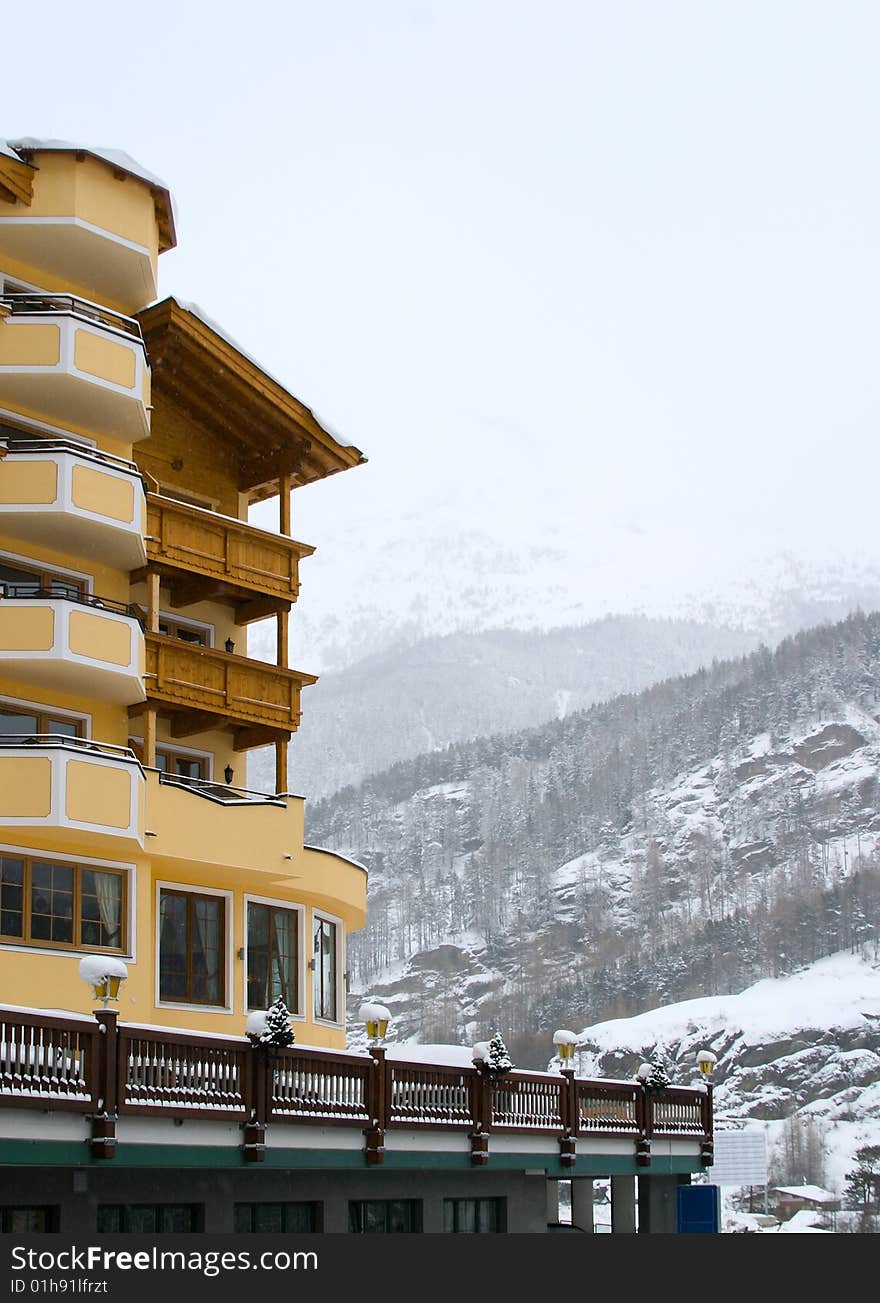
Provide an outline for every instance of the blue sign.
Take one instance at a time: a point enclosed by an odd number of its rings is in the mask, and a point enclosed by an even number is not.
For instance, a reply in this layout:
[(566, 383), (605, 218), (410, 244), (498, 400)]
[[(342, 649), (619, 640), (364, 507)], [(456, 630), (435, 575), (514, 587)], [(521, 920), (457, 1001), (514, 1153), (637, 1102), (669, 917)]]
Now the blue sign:
[(677, 1229), (679, 1233), (705, 1233), (720, 1234), (721, 1218), (720, 1186), (714, 1185), (682, 1185), (677, 1188)]

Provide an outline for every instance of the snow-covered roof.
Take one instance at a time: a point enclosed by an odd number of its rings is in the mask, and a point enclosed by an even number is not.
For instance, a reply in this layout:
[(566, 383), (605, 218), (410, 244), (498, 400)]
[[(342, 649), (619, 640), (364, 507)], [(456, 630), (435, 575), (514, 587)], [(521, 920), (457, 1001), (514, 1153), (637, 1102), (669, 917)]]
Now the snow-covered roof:
[(12, 140), (0, 140), (0, 152), (21, 162), (22, 153), (39, 152), (69, 152), (85, 154), (107, 163), (117, 169), (146, 183), (163, 198), (168, 229), (169, 241), (165, 247), (173, 247), (176, 243), (176, 211), (173, 197), (165, 181), (147, 169), (125, 151), (110, 147), (88, 145), (64, 140), (33, 137), (22, 137)]
[(778, 1193), (797, 1199), (802, 1199), (821, 1204), (840, 1202), (838, 1196), (820, 1187), (813, 1185), (804, 1185), (793, 1187), (783, 1187), (775, 1186), (771, 1188)]

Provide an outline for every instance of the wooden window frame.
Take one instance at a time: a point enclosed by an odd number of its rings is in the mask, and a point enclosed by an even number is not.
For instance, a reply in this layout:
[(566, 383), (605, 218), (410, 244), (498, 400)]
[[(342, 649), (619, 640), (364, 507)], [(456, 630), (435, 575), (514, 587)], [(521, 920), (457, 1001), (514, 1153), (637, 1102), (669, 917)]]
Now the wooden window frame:
[[(229, 957), (228, 953), (230, 924), (232, 920), (231, 893), (194, 888), (185, 884), (169, 884), (157, 883), (156, 929), (156, 1007), (178, 1007), (229, 1012)], [(220, 902), (223, 908), (220, 931), (220, 972), (219, 981), (220, 997), (219, 1001), (199, 1000), (188, 993), (192, 991), (192, 965), (193, 949), (191, 944), (193, 927), (192, 902), (199, 897), (206, 897)], [(185, 897), (187, 905), (187, 997), (176, 999), (162, 996), (161, 936), (161, 907), (162, 895)]]
[(57, 710), (35, 702), (32, 706), (25, 705), (18, 702), (7, 702), (0, 699), (0, 714), (8, 714), (30, 716), (37, 716), (37, 734), (48, 735), (52, 731), (47, 727), (43, 727), (52, 719), (64, 720), (77, 726), (76, 739), (86, 738), (86, 720), (81, 716), (72, 715), (63, 710)]
[[(178, 759), (190, 764), (195, 763), (199, 764), (202, 771), (198, 776), (201, 781), (211, 781), (211, 756), (206, 753), (192, 753), (176, 749), (157, 741), (155, 749), (157, 758), (160, 752), (169, 762), (173, 766)], [(167, 768), (164, 772), (175, 777), (180, 777), (173, 768)]]
[(296, 1009), (289, 1009), (292, 1020), (305, 1021), (306, 1016), (305, 1007), (305, 908), (300, 904), (246, 894), (244, 898), (244, 1006), (247, 1012), (262, 1006), (251, 1006), (248, 997), (249, 950), (248, 943), (248, 923), (250, 907), (254, 905), (271, 909), (282, 909), (297, 915), (296, 991), (297, 995)]
[[(0, 554), (0, 565), (9, 564), (11, 568), (20, 569), (34, 575), (36, 584), (40, 590), (50, 592), (53, 582), (59, 582), (77, 590), (79, 599), (90, 593), (90, 582), (87, 576), (61, 570), (30, 558), (23, 558), (6, 554)], [(0, 578), (0, 587), (6, 582)]]
[[(169, 615), (161, 611), (158, 615), (158, 624), (167, 626), (165, 631), (158, 630), (160, 636), (179, 640), (191, 646), (202, 646), (208, 648), (213, 648), (214, 636), (214, 629), (213, 625), (200, 621), (195, 621), (173, 615)], [(196, 642), (190, 639), (181, 639), (177, 631), (179, 628), (198, 635), (205, 641)]]
[[(10, 853), (5, 849), (0, 852), (0, 858), (20, 860), (24, 863), (23, 882), (22, 936), (15, 936), (0, 932), (0, 946), (18, 945), (41, 950), (76, 952), (127, 954), (129, 894), (128, 871), (120, 868), (56, 859), (50, 854), (41, 855)], [(48, 863), (73, 871), (73, 900), (72, 915), (74, 938), (70, 943), (32, 937), (32, 909), (31, 905), (32, 871), (34, 863)], [(121, 881), (120, 920), (120, 944), (117, 948), (106, 944), (94, 945), (82, 942), (82, 876), (84, 872), (102, 873), (119, 877)]]

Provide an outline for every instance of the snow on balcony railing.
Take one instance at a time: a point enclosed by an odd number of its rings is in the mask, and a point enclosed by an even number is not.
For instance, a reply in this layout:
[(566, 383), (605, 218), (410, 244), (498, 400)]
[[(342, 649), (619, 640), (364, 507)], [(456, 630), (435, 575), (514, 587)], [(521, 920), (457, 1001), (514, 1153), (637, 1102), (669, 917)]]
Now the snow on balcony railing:
[(331, 1053), (304, 1051), (281, 1051), (273, 1062), (270, 1106), (272, 1118), (308, 1121), (351, 1121), (363, 1124), (369, 1117), (367, 1102), (368, 1080), (372, 1065), (371, 1060), (341, 1059)]
[(239, 1043), (219, 1044), (185, 1034), (177, 1036), (140, 1030), (135, 1032), (122, 1028), (120, 1032), (120, 1053), (125, 1071), (121, 1104), (123, 1111), (152, 1111), (165, 1108), (202, 1113), (245, 1114), (245, 1087), (248, 1048)]
[(563, 1079), (517, 1073), (515, 1077), (503, 1076), (491, 1083), (492, 1099), (492, 1124), (504, 1128), (548, 1129), (559, 1130), (563, 1127), (562, 1104), (562, 1090), (565, 1083)]
[(389, 1081), (389, 1124), (414, 1125), (471, 1125), (473, 1121), (471, 1086), (473, 1071), (442, 1065), (411, 1064), (394, 1061), (388, 1063)]
[(69, 1024), (54, 1018), (36, 1018), (31, 1015), (0, 1012), (0, 1096), (11, 1096), (9, 1102), (20, 1103), (54, 1101), (69, 1107), (87, 1107), (92, 1103), (91, 1053), (98, 1025)]

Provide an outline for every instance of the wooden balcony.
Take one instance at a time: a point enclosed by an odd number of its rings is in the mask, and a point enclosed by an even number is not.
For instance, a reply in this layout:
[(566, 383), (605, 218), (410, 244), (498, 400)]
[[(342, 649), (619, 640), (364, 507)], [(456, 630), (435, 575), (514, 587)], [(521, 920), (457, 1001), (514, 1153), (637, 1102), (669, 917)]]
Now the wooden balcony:
[(285, 739), (298, 728), (301, 716), (300, 697), (302, 687), (316, 682), (316, 676), (180, 641), (175, 638), (150, 632), (146, 633), (146, 665), (145, 686), (148, 704), (158, 704), (160, 714), (172, 716), (171, 734), (178, 739), (211, 729), (227, 728), (233, 731), (235, 750), (245, 750)]
[(235, 606), (235, 623), (244, 624), (288, 610), (299, 594), (299, 560), (315, 551), (311, 546), (252, 527), (245, 523), (150, 492), (147, 498), (147, 557), (151, 569), (158, 570), (170, 587), (172, 607), (183, 607), (202, 600), (224, 600)]
[[(457, 1152), (462, 1163), (482, 1167), (506, 1160), (513, 1145), (529, 1152), (532, 1164), (557, 1174), (589, 1173), (597, 1163), (591, 1145), (606, 1158), (612, 1152), (640, 1171), (651, 1167), (655, 1143), (659, 1163), (669, 1162), (670, 1144), (696, 1170), (713, 1162), (713, 1113), (711, 1089), (673, 1087), (653, 1093), (637, 1082), (611, 1082), (558, 1074), (511, 1071), (495, 1078), (476, 1068), (388, 1059), (382, 1047), (367, 1054), (325, 1051), (306, 1046), (268, 1050), (243, 1038), (208, 1036), (118, 1022), (114, 1011), (68, 1019), (15, 1008), (0, 1008), (0, 1106), (39, 1108), (49, 1112), (95, 1111), (91, 1156), (112, 1159), (118, 1148), (126, 1150), (126, 1116), (191, 1120), (197, 1144), (199, 1122), (214, 1119), (238, 1122), (244, 1130), (229, 1128), (229, 1143), (238, 1143), (245, 1162), (265, 1161), (267, 1148), (284, 1150), (287, 1144), (326, 1149), (327, 1127), (348, 1128), (351, 1144), (341, 1135), (335, 1153), (353, 1166), (382, 1165), (388, 1153), (405, 1152), (408, 1142), (395, 1143), (394, 1137), (408, 1134), (413, 1146), (428, 1151), (440, 1144), (447, 1158)], [(592, 1107), (614, 1100), (614, 1108), (602, 1120)]]

